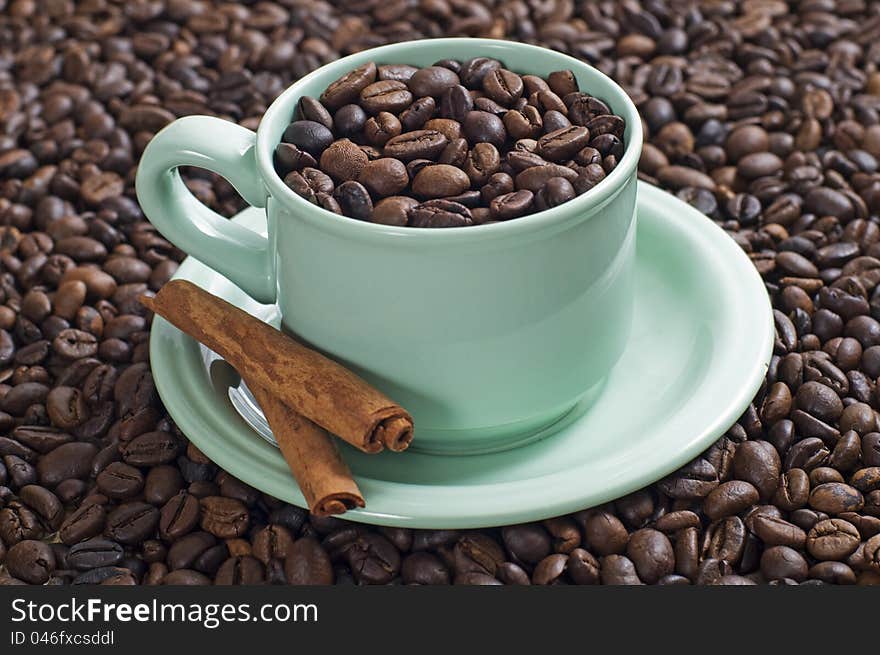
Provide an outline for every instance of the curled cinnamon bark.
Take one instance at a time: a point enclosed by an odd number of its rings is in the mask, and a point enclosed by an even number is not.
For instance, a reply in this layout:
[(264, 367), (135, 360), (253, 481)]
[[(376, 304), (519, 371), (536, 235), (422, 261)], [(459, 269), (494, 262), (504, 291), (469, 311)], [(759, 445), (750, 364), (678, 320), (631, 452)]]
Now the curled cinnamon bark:
[(173, 280), (164, 285), (155, 297), (141, 297), (141, 303), (217, 353), (238, 370), (242, 377), (267, 390), (297, 413), (367, 453), (376, 453), (386, 447), (394, 451), (406, 450), (413, 437), (413, 420), (407, 411), (340, 364), (309, 348), (240, 309), (185, 280)]
[(264, 388), (249, 382), (249, 386), (262, 409), (282, 453), (307, 502), (310, 511), (319, 517), (340, 514), (356, 507), (365, 507), (364, 499), (352, 476), (349, 468), (342, 458), (331, 436), (316, 424), (297, 413)]

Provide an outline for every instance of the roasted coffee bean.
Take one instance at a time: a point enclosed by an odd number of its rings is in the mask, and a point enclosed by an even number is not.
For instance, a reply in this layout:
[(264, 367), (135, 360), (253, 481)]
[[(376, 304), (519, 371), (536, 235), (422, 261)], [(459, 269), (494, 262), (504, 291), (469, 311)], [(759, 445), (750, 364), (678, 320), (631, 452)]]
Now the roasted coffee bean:
[(423, 551), (410, 554), (401, 563), (401, 576), (404, 584), (419, 584), (423, 585), (444, 584), (450, 584), (449, 571), (440, 559), (432, 554)]
[(880, 572), (880, 535), (874, 535), (867, 540), (863, 547), (863, 553), (864, 563), (874, 572)]
[(472, 97), (466, 88), (460, 85), (456, 85), (448, 88), (441, 94), (439, 105), (439, 115), (444, 118), (462, 122), (469, 111), (473, 109), (474, 105)]
[(445, 136), (448, 142), (453, 142), (462, 137), (462, 126), (458, 121), (442, 118), (432, 118), (425, 123), (424, 128), (426, 130), (436, 131)]
[(766, 516), (756, 516), (752, 524), (754, 533), (762, 540), (765, 545), (772, 546), (782, 545), (797, 548), (802, 548), (806, 539), (806, 534), (802, 529), (795, 525), (776, 517)]
[(159, 522), (159, 511), (151, 505), (137, 501), (130, 501), (119, 506), (107, 515), (105, 534), (112, 539), (126, 545), (131, 545), (139, 543), (153, 534)]
[(487, 97), (504, 106), (509, 106), (524, 93), (524, 84), (522, 78), (518, 75), (503, 68), (493, 68), (483, 77), (482, 84), (482, 88)]
[(837, 393), (828, 386), (817, 382), (806, 382), (798, 388), (796, 396), (797, 407), (823, 421), (832, 421), (840, 417), (843, 411), (843, 405)]
[(301, 150), (308, 153), (317, 159), (328, 146), (333, 142), (333, 133), (325, 125), (311, 120), (298, 120), (290, 124), (281, 137), (282, 142), (292, 144)]
[(877, 420), (873, 409), (866, 403), (857, 402), (845, 407), (840, 417), (839, 424), (840, 429), (845, 432), (853, 430), (859, 433), (868, 433), (874, 431), (877, 427)]
[(783, 469), (801, 468), (809, 470), (825, 463), (830, 454), (830, 452), (821, 439), (816, 437), (810, 437), (799, 441), (789, 448), (784, 461)]
[(574, 198), (577, 193), (571, 183), (566, 179), (561, 177), (549, 178), (545, 185), (541, 187), (535, 196), (534, 205), (536, 209), (541, 210), (553, 208), (566, 202)]
[(330, 126), (336, 133), (342, 136), (355, 136), (363, 130), (367, 119), (367, 114), (361, 106), (354, 104), (348, 104), (337, 110), (333, 117), (332, 123)]
[(807, 578), (808, 564), (802, 555), (797, 551), (787, 546), (774, 546), (765, 550), (761, 557), (761, 573), (769, 580), (780, 580), (788, 578), (799, 582)]
[(84, 478), (89, 475), (92, 460), (98, 452), (96, 447), (90, 443), (84, 442), (74, 442), (62, 444), (40, 459), (37, 466), (40, 482), (46, 486), (53, 487), (62, 481), (73, 478)]
[(680, 574), (692, 580), (696, 579), (698, 572), (698, 568), (700, 552), (699, 541), (699, 533), (697, 527), (689, 527), (684, 529), (676, 535), (674, 542), (675, 566), (676, 573)]
[(471, 145), (482, 142), (490, 143), (500, 149), (507, 138), (507, 132), (500, 117), (488, 112), (475, 110), (468, 112), (462, 124), (462, 133)]
[(515, 180), (515, 185), (518, 190), (526, 190), (536, 193), (552, 179), (559, 177), (566, 179), (570, 182), (577, 188), (579, 175), (577, 172), (568, 167), (557, 164), (547, 164), (545, 165), (533, 166), (526, 169), (516, 175)]
[(155, 505), (163, 505), (183, 487), (184, 481), (178, 469), (166, 465), (162, 465), (151, 468), (146, 477), (144, 484), (144, 499), (148, 502)]
[(636, 572), (633, 562), (625, 556), (621, 555), (609, 555), (604, 557), (600, 561), (600, 574), (602, 583), (608, 585), (639, 585), (643, 584)]
[(312, 155), (289, 143), (279, 143), (275, 150), (273, 159), (277, 172), (283, 177), (294, 171), (300, 171), (307, 167), (316, 167), (317, 161)]
[(635, 566), (639, 579), (649, 584), (655, 583), (664, 576), (670, 574), (674, 569), (675, 558), (672, 545), (668, 538), (661, 532), (647, 527), (636, 531), (631, 535), (626, 550), (626, 554)]
[(344, 553), (356, 581), (362, 584), (388, 584), (400, 571), (400, 556), (396, 548), (384, 537), (378, 534), (366, 534), (359, 536), (343, 548)]
[(586, 544), (590, 551), (601, 556), (606, 555), (624, 553), (629, 537), (625, 527), (618, 517), (609, 512), (603, 511), (589, 511), (575, 517), (580, 518)]
[(142, 434), (121, 445), (120, 450), (124, 462), (133, 466), (155, 466), (168, 463), (174, 460), (178, 452), (178, 444), (170, 433), (161, 431), (155, 431)]
[(704, 511), (707, 517), (713, 520), (736, 514), (758, 502), (759, 498), (758, 490), (749, 482), (738, 480), (732, 480), (721, 484), (710, 492), (705, 500)]
[(7, 455), (2, 460), (12, 486), (17, 487), (34, 484), (38, 481), (38, 477), (37, 472), (33, 465), (14, 455)]
[(421, 198), (439, 198), (458, 195), (470, 187), (470, 180), (465, 172), (460, 168), (446, 164), (437, 164), (423, 167), (416, 175), (412, 183), (412, 191)]
[(470, 89), (474, 89), (481, 88), (483, 82), (487, 74), (492, 71), (502, 67), (501, 62), (495, 59), (484, 57), (477, 57), (463, 62), (459, 74), (461, 83)]
[(492, 199), (503, 194), (512, 192), (514, 189), (514, 179), (508, 173), (502, 172), (492, 174), (480, 191), (482, 199), (484, 203), (490, 203)]
[(31, 484), (27, 485), (21, 486), (18, 492), (19, 499), (26, 505), (39, 515), (45, 525), (53, 529), (58, 529), (64, 517), (64, 509), (62, 504), (58, 497), (46, 488)]
[(383, 151), (385, 155), (405, 162), (425, 158), (431, 159), (437, 157), (450, 141), (446, 136), (437, 130), (421, 129), (400, 134), (389, 139), (385, 144)]
[(380, 201), (374, 206), (370, 221), (387, 225), (406, 226), (408, 219), (408, 211), (420, 203), (415, 199), (403, 196), (390, 196)]
[(288, 554), (285, 564), (285, 573), (288, 584), (299, 585), (325, 585), (332, 584), (334, 580), (333, 568), (329, 557), (317, 540), (311, 537), (305, 537), (295, 541)]
[(33, 540), (23, 540), (11, 546), (6, 554), (5, 565), (11, 575), (29, 584), (42, 584), (46, 582), (55, 568), (55, 558), (51, 547), (45, 543)]
[(637, 528), (646, 525), (654, 514), (655, 508), (654, 500), (650, 491), (644, 489), (631, 493), (615, 501), (614, 506), (622, 520), (631, 528)]
[(851, 430), (844, 433), (835, 445), (828, 459), (828, 464), (837, 470), (842, 471), (849, 471), (856, 467), (861, 456), (861, 440), (855, 431)]
[(288, 529), (281, 525), (269, 525), (256, 533), (253, 539), (253, 552), (255, 557), (268, 567), (271, 560), (285, 560), (294, 544), (294, 538), (290, 533)]
[(216, 539), (211, 535), (206, 532), (201, 531), (197, 531), (188, 534), (177, 540), (169, 547), (166, 560), (170, 569), (174, 570), (187, 568), (193, 566), (198, 559), (205, 553), (216, 545)]
[(476, 533), (464, 535), (458, 540), (453, 549), (452, 557), (455, 570), (459, 573), (470, 571), (482, 572), (494, 576), (498, 568), (505, 560), (505, 555), (500, 545), (493, 539), (485, 535)]
[(855, 551), (860, 546), (860, 535), (857, 529), (848, 521), (838, 518), (821, 520), (811, 528), (807, 536), (806, 545), (807, 551), (815, 558), (821, 560), (843, 560)]
[(323, 105), (329, 109), (334, 110), (357, 99), (361, 91), (376, 80), (377, 70), (375, 63), (370, 62), (353, 70), (331, 83), (321, 95), (319, 99)]
[(15, 416), (22, 416), (31, 405), (44, 403), (50, 389), (44, 384), (37, 382), (24, 381), (12, 387), (0, 401), (0, 407), (3, 411)]
[(810, 508), (833, 515), (860, 510), (864, 504), (864, 497), (857, 489), (847, 484), (836, 482), (822, 483), (812, 489), (809, 499)]
[[(403, 82), (392, 80), (380, 80), (369, 85), (360, 92), (359, 105), (369, 113), (374, 115), (380, 112), (399, 113), (408, 107), (413, 102), (413, 95)], [(346, 134), (353, 134), (361, 129), (365, 118), (357, 128), (346, 132)], [(337, 111), (337, 116), (346, 108), (344, 107)]]
[[(341, 139), (334, 142), (324, 150), (320, 157), (320, 165), (323, 171), (330, 175), (336, 182), (343, 182), (357, 179), (369, 161), (367, 155), (356, 145), (348, 139)], [(329, 193), (333, 190), (332, 185), (319, 187), (309, 184), (315, 193), (322, 192)]]
[[(435, 101), (431, 96), (419, 98), (412, 103), (408, 109), (401, 113), (399, 119), (400, 129), (396, 133), (415, 131), (423, 128), (427, 121), (433, 117), (437, 106)], [(365, 131), (365, 135), (369, 140), (372, 129), (368, 120)], [(382, 114), (381, 113), (375, 118), (378, 123)]]
[(25, 461), (34, 461), (37, 457), (37, 453), (33, 450), (22, 443), (18, 438), (21, 428), (16, 428), (17, 432), (13, 432), (15, 439), (4, 437), (0, 437), (0, 456), (12, 456), (19, 457)]
[(216, 573), (214, 585), (256, 585), (263, 584), (265, 580), (264, 568), (260, 562), (251, 556), (239, 556), (232, 557), (223, 562)]
[(689, 510), (678, 510), (664, 514), (657, 519), (654, 525), (655, 528), (668, 534), (677, 532), (690, 527), (697, 527), (700, 523), (699, 515)]
[(416, 227), (438, 228), (451, 227), (463, 227), (473, 223), (470, 210), (466, 207), (457, 202), (441, 199), (425, 201), (413, 207), (408, 210), (408, 225)]
[(560, 580), (566, 571), (568, 562), (568, 556), (561, 554), (552, 554), (547, 557), (537, 564), (532, 575), (532, 583), (538, 585), (550, 585), (559, 584)]
[(862, 464), (869, 466), (880, 466), (880, 433), (876, 432), (872, 432), (863, 436), (861, 440), (861, 448)]
[(245, 533), (249, 525), (250, 520), (247, 508), (240, 500), (218, 496), (213, 496), (201, 499), (201, 525), (203, 529), (219, 538), (231, 538), (238, 537)]
[(708, 557), (727, 562), (733, 565), (740, 562), (746, 545), (747, 535), (745, 524), (738, 516), (729, 516), (710, 525), (703, 545), (703, 549)]
[(200, 510), (199, 500), (191, 495), (183, 492), (176, 495), (166, 502), (160, 513), (159, 528), (159, 534), (165, 541), (172, 541), (192, 531), (199, 524)]
[(547, 161), (535, 152), (523, 150), (516, 150), (507, 154), (505, 158), (507, 166), (516, 174), (532, 167), (541, 167), (549, 165)]
[(371, 214), (373, 209), (373, 205), (368, 191), (361, 183), (351, 180), (345, 182), (338, 186), (334, 192), (334, 197), (337, 201), (344, 215), (361, 220), (369, 220)]
[(525, 215), (531, 209), (534, 199), (534, 194), (526, 189), (498, 196), (491, 201), (489, 209), (491, 217), (495, 220), (507, 220)]
[(408, 80), (418, 69), (417, 67), (404, 64), (389, 64), (378, 66), (378, 70), (377, 79), (386, 79), (402, 81)]
[[(310, 202), (317, 203), (317, 195), (323, 193), (332, 193), (335, 187), (331, 178), (323, 172), (314, 168), (303, 168), (302, 171), (295, 171), (287, 175), (284, 179), (285, 184), (298, 194)], [(363, 152), (359, 154), (363, 157)], [(363, 158), (360, 163), (364, 163)]]
[(808, 576), (810, 579), (819, 580), (828, 584), (856, 584), (856, 576), (851, 567), (841, 562), (831, 561), (823, 561), (815, 564), (809, 569)]
[(535, 524), (523, 524), (502, 529), (502, 538), (505, 546), (515, 560), (529, 564), (535, 564), (551, 553), (550, 536), (542, 526)]
[(701, 458), (693, 461), (671, 476), (660, 481), (658, 486), (663, 493), (673, 498), (684, 499), (703, 498), (719, 485), (718, 473), (713, 465), (705, 459)]
[(89, 411), (82, 393), (79, 389), (63, 386), (59, 386), (51, 390), (46, 399), (47, 414), (54, 425), (65, 430), (71, 430), (83, 423), (89, 417)]
[(773, 498), (773, 502), (785, 511), (793, 511), (805, 506), (809, 498), (810, 484), (808, 474), (803, 469), (797, 468), (792, 468), (781, 475), (779, 481), (778, 486)]
[(114, 566), (120, 563), (124, 556), (124, 550), (121, 544), (107, 539), (94, 538), (73, 545), (68, 552), (66, 561), (69, 566), (79, 571), (84, 571), (107, 566)]
[(44, 537), (44, 530), (37, 514), (17, 500), (10, 500), (5, 508), (0, 511), (0, 537), (10, 546), (23, 540), (32, 539), (38, 539)]
[(843, 476), (836, 470), (830, 467), (819, 467), (810, 471), (809, 476), (811, 485), (814, 486), (829, 482), (844, 482)]
[(490, 180), (492, 176), (498, 172), (501, 166), (501, 157), (496, 147), (489, 143), (478, 143), (468, 153), (463, 169), (469, 178), (471, 183), (475, 185), (484, 185)]
[(588, 585), (598, 584), (600, 580), (600, 565), (598, 560), (589, 552), (581, 548), (575, 548), (569, 555), (567, 563), (567, 572), (572, 581), (580, 585)]
[(71, 545), (98, 535), (103, 531), (106, 521), (106, 510), (100, 504), (84, 504), (68, 516), (60, 527), (59, 536), (64, 544)]
[(562, 98), (570, 93), (575, 93), (580, 91), (577, 80), (571, 70), (561, 70), (552, 72), (547, 76), (547, 83), (552, 91)]
[(590, 143), (590, 132), (586, 127), (572, 126), (543, 135), (538, 141), (537, 153), (547, 160), (556, 163), (570, 159)]
[(761, 499), (768, 500), (777, 489), (781, 467), (781, 461), (777, 452), (769, 442), (761, 441), (747, 441), (738, 445), (733, 460), (733, 470), (737, 478), (751, 483), (758, 491)]
[(368, 143), (376, 147), (380, 148), (386, 144), (388, 140), (401, 134), (404, 128), (411, 129), (417, 129), (421, 124), (415, 127), (404, 126), (401, 122), (395, 115), (388, 112), (379, 112), (376, 116), (368, 119), (363, 128), (364, 136)]
[(307, 96), (303, 96), (298, 101), (297, 106), (298, 118), (319, 123), (330, 129), (333, 125), (333, 118), (327, 108), (319, 101), (314, 98)]
[(502, 121), (510, 137), (514, 139), (533, 138), (539, 138), (544, 130), (544, 122), (539, 111), (531, 105), (528, 105), (521, 110), (511, 110), (506, 112), (502, 117)]
[(454, 166), (459, 169), (464, 165), (464, 162), (467, 157), (468, 149), (467, 141), (464, 139), (454, 139), (444, 148), (437, 160), (440, 164), (446, 164)]
[(447, 68), (439, 66), (431, 66), (417, 70), (406, 82), (408, 87), (416, 97), (420, 97), (431, 96), (438, 99), (446, 89), (458, 85), (460, 82), (459, 76), (453, 71)]

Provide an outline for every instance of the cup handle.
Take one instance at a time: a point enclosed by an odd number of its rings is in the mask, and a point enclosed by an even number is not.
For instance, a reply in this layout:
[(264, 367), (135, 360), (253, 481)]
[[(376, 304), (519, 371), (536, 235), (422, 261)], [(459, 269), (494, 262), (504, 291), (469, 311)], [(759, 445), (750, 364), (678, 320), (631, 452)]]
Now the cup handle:
[(268, 193), (259, 175), (255, 154), (256, 134), (252, 131), (224, 120), (207, 116), (189, 116), (178, 119), (157, 133), (144, 150), (136, 176), (137, 197), (146, 216), (167, 239), (211, 268), (225, 276), (260, 303), (273, 303), (276, 299), (274, 261), (268, 239), (221, 216), (197, 200), (184, 184), (177, 169), (181, 166), (195, 166), (215, 172), (227, 179), (247, 202), (258, 208), (266, 207)]

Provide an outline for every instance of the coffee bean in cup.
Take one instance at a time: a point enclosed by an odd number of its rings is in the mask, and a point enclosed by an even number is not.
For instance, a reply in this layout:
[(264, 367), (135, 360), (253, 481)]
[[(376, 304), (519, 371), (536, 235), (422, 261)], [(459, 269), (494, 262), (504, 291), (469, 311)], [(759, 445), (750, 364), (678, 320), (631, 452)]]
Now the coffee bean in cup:
[(511, 72), (498, 60), (481, 57), (463, 61), (445, 60), (424, 68), (367, 63), (335, 80), (318, 98), (305, 96), (299, 100), (296, 115), (283, 134), (274, 156), (275, 170), (295, 193), (327, 210), (359, 220), (390, 225), (429, 228), (458, 227), (506, 221), (549, 209), (572, 199), (600, 183), (615, 168), (623, 154), (625, 122), (601, 100), (580, 89), (572, 71), (555, 71), (545, 78)]

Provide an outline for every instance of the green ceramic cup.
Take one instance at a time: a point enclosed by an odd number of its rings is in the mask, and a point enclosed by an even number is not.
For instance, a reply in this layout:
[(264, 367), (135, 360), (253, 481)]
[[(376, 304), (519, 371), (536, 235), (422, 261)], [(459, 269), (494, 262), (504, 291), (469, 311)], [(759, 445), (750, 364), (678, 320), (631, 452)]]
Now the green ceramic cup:
[[(412, 412), (417, 430), (412, 448), (439, 453), (464, 454), (506, 449), (535, 438), (579, 401), (597, 393), (628, 339), (632, 314), (635, 237), (636, 168), (642, 141), (641, 123), (634, 104), (617, 84), (585, 63), (550, 50), (514, 42), (466, 38), (413, 41), (376, 48), (339, 59), (302, 78), (271, 104), (256, 133), (214, 117), (192, 116), (179, 119), (159, 132), (144, 151), (136, 179), (137, 196), (148, 218), (172, 242), (229, 279), (260, 302), (278, 304), (284, 329), (351, 368)], [(335, 215), (305, 201), (286, 187), (273, 169), (272, 154), (302, 95), (318, 96), (330, 82), (367, 61), (427, 65), (444, 58), (466, 59), (477, 56), (495, 57), (513, 71), (542, 75), (571, 68), (582, 88), (603, 99), (626, 120), (625, 153), (616, 169), (597, 187), (559, 207), (505, 223), (462, 228), (420, 229), (378, 225)], [(207, 168), (225, 177), (251, 205), (268, 210), (268, 238), (221, 218), (197, 201), (183, 185), (176, 168), (185, 165)]]

